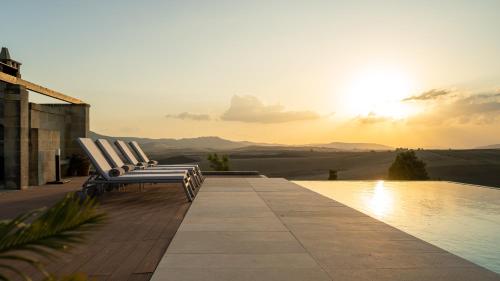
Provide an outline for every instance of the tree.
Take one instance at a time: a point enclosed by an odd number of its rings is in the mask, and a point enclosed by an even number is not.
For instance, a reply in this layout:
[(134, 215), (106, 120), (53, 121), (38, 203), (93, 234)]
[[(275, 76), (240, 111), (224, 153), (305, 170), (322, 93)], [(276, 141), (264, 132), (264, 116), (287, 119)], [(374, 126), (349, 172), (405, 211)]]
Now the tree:
[(399, 152), (396, 157), (389, 169), (389, 179), (394, 180), (425, 180), (430, 179), (426, 170), (426, 163), (416, 157), (415, 151), (410, 150)]
[(209, 160), (211, 168), (216, 171), (229, 171), (230, 169), (229, 164), (229, 160), (226, 154), (219, 158), (218, 153), (213, 153), (215, 154), (208, 154), (207, 160), (208, 159)]
[(70, 247), (84, 242), (86, 235), (92, 230), (103, 223), (106, 215), (97, 211), (97, 206), (94, 199), (89, 199), (82, 200), (73, 194), (68, 195), (49, 209), (39, 209), (24, 213), (11, 220), (0, 221), (0, 270), (0, 280), (10, 280), (5, 273), (10, 272), (27, 281), (32, 279), (9, 262), (15, 261), (31, 265), (44, 274), (47, 281), (63, 280), (68, 281), (82, 281), (88, 279), (82, 274), (75, 274), (58, 278), (46, 271), (39, 258), (51, 260), (57, 258), (57, 252), (65, 251)]

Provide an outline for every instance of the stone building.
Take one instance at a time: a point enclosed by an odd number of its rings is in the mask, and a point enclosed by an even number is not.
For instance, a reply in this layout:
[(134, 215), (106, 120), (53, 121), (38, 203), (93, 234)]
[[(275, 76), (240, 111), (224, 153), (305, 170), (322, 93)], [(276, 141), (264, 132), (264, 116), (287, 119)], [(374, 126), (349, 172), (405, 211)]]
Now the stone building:
[[(79, 100), (35, 84), (22, 79), (20, 71), (21, 64), (11, 58), (7, 48), (2, 48), (0, 55), (0, 189), (21, 189), (31, 186), (41, 185), (55, 180), (55, 155), (60, 148), (63, 167), (67, 165), (70, 155), (81, 153), (76, 141), (76, 137), (87, 137), (89, 130), (89, 105), (84, 103)], [(64, 104), (37, 104), (28, 102), (30, 93), (28, 90), (68, 102)]]

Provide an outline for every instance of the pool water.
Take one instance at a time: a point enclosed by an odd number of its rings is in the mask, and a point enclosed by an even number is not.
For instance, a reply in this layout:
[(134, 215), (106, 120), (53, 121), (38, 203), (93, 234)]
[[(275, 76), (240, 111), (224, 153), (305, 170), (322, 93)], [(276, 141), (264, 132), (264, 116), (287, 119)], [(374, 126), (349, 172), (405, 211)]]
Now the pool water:
[(406, 182), (390, 181), (294, 181), (298, 184), (355, 209), (419, 238), (500, 274), (500, 189), (449, 182), (421, 181)]

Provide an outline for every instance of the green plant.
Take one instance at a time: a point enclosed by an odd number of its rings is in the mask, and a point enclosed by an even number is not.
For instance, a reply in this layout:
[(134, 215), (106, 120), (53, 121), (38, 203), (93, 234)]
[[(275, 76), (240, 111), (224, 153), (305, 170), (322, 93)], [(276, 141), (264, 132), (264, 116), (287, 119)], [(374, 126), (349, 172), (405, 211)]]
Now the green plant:
[(90, 167), (90, 162), (88, 158), (83, 155), (79, 154), (73, 154), (71, 157), (69, 162), (68, 175), (73, 176), (88, 176)]
[(397, 155), (394, 162), (392, 164), (389, 169), (388, 178), (392, 180), (425, 180), (430, 179), (426, 170), (426, 163), (421, 160), (417, 158), (415, 151), (411, 150), (401, 150)]
[(337, 180), (338, 178), (337, 170), (334, 170), (330, 169), (329, 172), (329, 176), (328, 180)]
[(217, 153), (212, 153), (214, 154), (208, 154), (208, 156), (207, 158), (210, 163), (210, 166), (213, 170), (218, 171), (229, 171), (230, 169), (229, 164), (229, 160), (226, 154), (221, 157), (219, 157)]
[(72, 194), (68, 194), (51, 208), (43, 208), (24, 213), (11, 220), (0, 221), (0, 269), (4, 270), (3, 274), (0, 270), (0, 280), (10, 280), (5, 273), (10, 272), (25, 280), (32, 280), (25, 273), (9, 263), (15, 261), (31, 265), (43, 273), (48, 281), (62, 280), (69, 281), (76, 281), (87, 280), (83, 274), (75, 274), (59, 278), (47, 272), (39, 259), (41, 258), (52, 260), (57, 258), (57, 252), (65, 251), (77, 244), (83, 243), (87, 234), (105, 221), (105, 215), (97, 211), (96, 200), (88, 198), (83, 200)]

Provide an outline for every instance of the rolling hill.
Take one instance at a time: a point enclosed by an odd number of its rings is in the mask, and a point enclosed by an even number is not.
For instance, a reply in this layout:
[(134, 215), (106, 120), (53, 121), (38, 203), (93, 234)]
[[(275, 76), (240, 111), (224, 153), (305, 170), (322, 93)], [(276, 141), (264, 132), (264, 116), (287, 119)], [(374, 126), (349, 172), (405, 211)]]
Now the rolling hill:
[(333, 142), (324, 144), (288, 145), (280, 144), (260, 143), (245, 141), (233, 141), (214, 136), (210, 136), (191, 138), (183, 138), (179, 139), (165, 138), (156, 139), (132, 137), (113, 137), (100, 134), (90, 131), (90, 137), (94, 139), (101, 138), (112, 139), (121, 139), (127, 141), (136, 141), (143, 145), (146, 150), (153, 152), (157, 152), (171, 150), (184, 150), (205, 151), (250, 150), (261, 149), (265, 150), (272, 149), (307, 150), (314, 148), (321, 148), (330, 150), (347, 151), (359, 151), (382, 150), (392, 150), (393, 148), (388, 146), (372, 143), (355, 143)]
[(340, 150), (352, 151), (361, 150), (393, 150), (394, 148), (389, 146), (373, 143), (355, 143), (335, 142), (331, 142), (333, 143), (321, 144), (313, 144), (309, 146), (326, 148), (330, 148)]
[(476, 149), (500, 149), (500, 144), (493, 144), (491, 145), (476, 147)]

